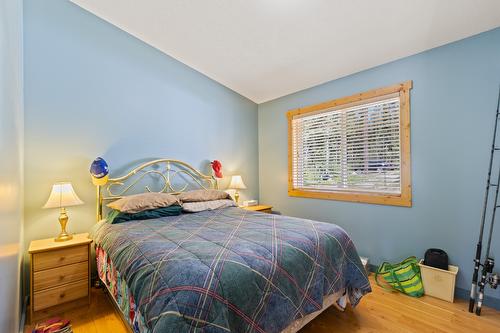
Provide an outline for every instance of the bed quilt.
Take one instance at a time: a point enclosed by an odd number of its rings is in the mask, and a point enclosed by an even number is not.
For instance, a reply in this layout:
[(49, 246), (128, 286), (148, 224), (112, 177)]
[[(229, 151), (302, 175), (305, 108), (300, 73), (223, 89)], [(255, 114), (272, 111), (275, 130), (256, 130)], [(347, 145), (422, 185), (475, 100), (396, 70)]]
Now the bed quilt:
[(372, 290), (352, 241), (343, 229), (333, 224), (284, 216), (249, 211), (235, 207), (215, 210), (150, 220), (132, 221), (121, 224), (98, 223), (93, 228), (91, 235), (97, 246), (105, 252), (127, 287), (134, 308), (141, 316), (141, 332), (280, 332), (293, 321), (322, 308), (323, 297), (338, 292), (345, 292), (354, 307), (362, 296)]

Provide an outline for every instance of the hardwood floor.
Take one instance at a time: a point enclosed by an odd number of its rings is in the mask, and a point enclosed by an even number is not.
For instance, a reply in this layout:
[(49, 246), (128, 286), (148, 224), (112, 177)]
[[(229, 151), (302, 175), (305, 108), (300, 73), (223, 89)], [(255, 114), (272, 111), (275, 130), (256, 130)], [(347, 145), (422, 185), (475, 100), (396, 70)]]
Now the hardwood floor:
[[(70, 320), (74, 333), (122, 333), (129, 332), (109, 299), (102, 289), (91, 288), (91, 306), (86, 305), (56, 315), (59, 317)], [(30, 333), (35, 325), (26, 325), (24, 331), (26, 333)]]
[(420, 298), (412, 298), (399, 293), (391, 293), (377, 286), (372, 275), (371, 280), (373, 292), (364, 297), (355, 309), (348, 308), (344, 313), (332, 308), (327, 310), (303, 328), (299, 333), (362, 332), (477, 332), (489, 333), (500, 332), (500, 312), (490, 308), (483, 307), (481, 318), (468, 312), (468, 304), (465, 300), (455, 299), (455, 303), (450, 303), (427, 296)]
[[(419, 299), (412, 298), (398, 293), (390, 293), (377, 286), (371, 279), (373, 292), (362, 299), (358, 307), (354, 310), (348, 308), (345, 312), (341, 312), (332, 307), (324, 312), (301, 330), (300, 333), (391, 332), (474, 332), (491, 333), (500, 332), (500, 312), (489, 308), (484, 308), (481, 318), (467, 312), (467, 303), (462, 300), (456, 300), (453, 304), (429, 297), (423, 297)], [(90, 307), (84, 307), (66, 312), (61, 314), (62, 317), (70, 319), (75, 333), (123, 333), (128, 332), (126, 327), (103, 291), (92, 288), (92, 303)], [(25, 326), (25, 332), (31, 332), (31, 326)]]

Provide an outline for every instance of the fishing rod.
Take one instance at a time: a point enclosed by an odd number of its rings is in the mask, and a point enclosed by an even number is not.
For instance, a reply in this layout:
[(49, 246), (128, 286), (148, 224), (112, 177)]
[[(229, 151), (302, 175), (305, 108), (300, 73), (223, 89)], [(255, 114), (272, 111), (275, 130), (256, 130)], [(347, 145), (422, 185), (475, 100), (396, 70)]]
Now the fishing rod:
[[(500, 115), (500, 88), (499, 88), (492, 144), (491, 146), (489, 166), (488, 171), (486, 188), (480, 225), (479, 239), (476, 248), (476, 253), (474, 261), (474, 271), (472, 281), (469, 304), (469, 312), (473, 312), (477, 299), (476, 315), (480, 315), (484, 297), (484, 289), (487, 284), (496, 289), (499, 282), (499, 275), (493, 273), (494, 263), (494, 259), (490, 257), (490, 253), (491, 243), (497, 207), (498, 207), (498, 197), (500, 186), (500, 166), (499, 169), (497, 183), (491, 184), (491, 176), (493, 163), (495, 152), (500, 151), (500, 147), (496, 147), (496, 139), (497, 135), (498, 119)], [(490, 187), (496, 187), (495, 196), (489, 231), (485, 261), (482, 265), (481, 261), (482, 243), (484, 234), (484, 230), (488, 205)], [(480, 267), (482, 267), (481, 278), (478, 283)], [(479, 286), (478, 298), (476, 293)]]

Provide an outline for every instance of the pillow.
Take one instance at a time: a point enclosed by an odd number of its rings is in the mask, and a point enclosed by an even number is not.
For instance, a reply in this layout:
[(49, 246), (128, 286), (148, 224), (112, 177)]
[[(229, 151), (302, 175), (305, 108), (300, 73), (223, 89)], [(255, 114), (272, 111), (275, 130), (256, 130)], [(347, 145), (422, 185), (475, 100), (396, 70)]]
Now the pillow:
[(230, 195), (223, 191), (211, 189), (208, 190), (202, 189), (198, 190), (194, 190), (185, 192), (179, 194), (178, 197), (181, 202), (199, 202), (217, 200), (227, 199), (231, 199)]
[(127, 213), (121, 212), (114, 210), (109, 213), (108, 218), (108, 223), (115, 224), (136, 220), (141, 220), (154, 219), (169, 216), (176, 216), (180, 215), (182, 211), (182, 207), (178, 205), (172, 205), (172, 206), (153, 209), (151, 210), (147, 210), (136, 213)]
[(110, 208), (121, 212), (130, 213), (137, 213), (145, 210), (149, 210), (157, 208), (166, 207), (173, 205), (180, 205), (180, 204), (176, 196), (166, 193), (156, 193), (152, 192), (150, 193), (145, 193), (127, 196), (113, 202), (112, 202), (106, 206)]
[(215, 200), (195, 202), (186, 202), (182, 204), (183, 211), (192, 213), (199, 212), (207, 210), (213, 210), (221, 208), (230, 207), (236, 206), (236, 204), (233, 200), (225, 199), (220, 200)]

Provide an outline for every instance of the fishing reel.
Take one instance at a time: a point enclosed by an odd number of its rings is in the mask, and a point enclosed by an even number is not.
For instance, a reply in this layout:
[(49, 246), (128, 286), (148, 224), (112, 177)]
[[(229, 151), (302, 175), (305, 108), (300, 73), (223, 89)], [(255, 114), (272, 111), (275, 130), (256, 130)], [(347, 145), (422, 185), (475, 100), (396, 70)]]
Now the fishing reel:
[(498, 286), (500, 279), (500, 277), (497, 273), (493, 273), (493, 269), (495, 263), (493, 258), (487, 258), (484, 264), (484, 267), (487, 274), (485, 284), (488, 284), (491, 288), (496, 289)]
[(487, 277), (486, 282), (491, 288), (496, 289), (497, 289), (500, 280), (500, 276), (496, 273), (492, 273), (494, 274), (491, 274)]

